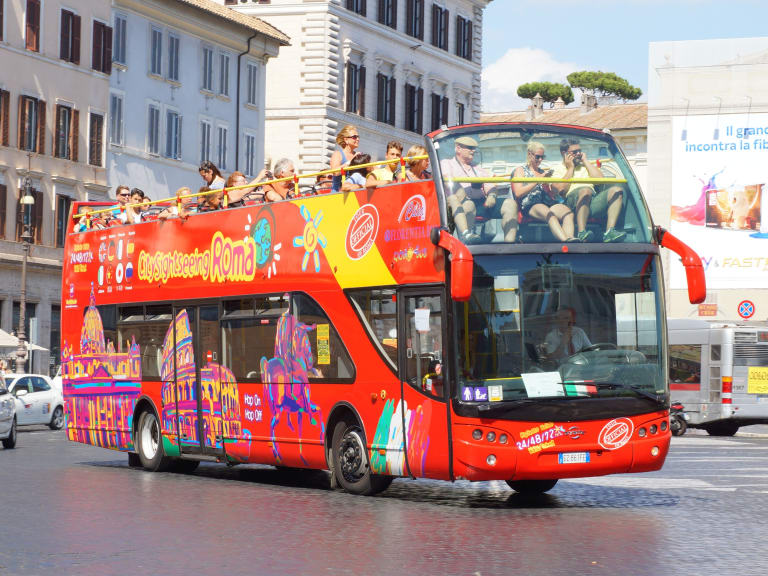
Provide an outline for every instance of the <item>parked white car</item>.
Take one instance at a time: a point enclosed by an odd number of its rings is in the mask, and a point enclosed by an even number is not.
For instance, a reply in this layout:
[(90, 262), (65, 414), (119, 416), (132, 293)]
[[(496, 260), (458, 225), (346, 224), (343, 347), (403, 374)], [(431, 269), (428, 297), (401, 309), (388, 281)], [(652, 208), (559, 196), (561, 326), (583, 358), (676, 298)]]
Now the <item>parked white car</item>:
[(11, 449), (15, 447), (17, 435), (17, 425), (15, 413), (15, 401), (12, 395), (0, 379), (0, 439), (5, 449)]
[(51, 429), (58, 430), (64, 427), (64, 414), (63, 397), (60, 391), (51, 385), (50, 379), (46, 376), (35, 374), (11, 374), (5, 376), (7, 388), (15, 399), (17, 425), (47, 424)]

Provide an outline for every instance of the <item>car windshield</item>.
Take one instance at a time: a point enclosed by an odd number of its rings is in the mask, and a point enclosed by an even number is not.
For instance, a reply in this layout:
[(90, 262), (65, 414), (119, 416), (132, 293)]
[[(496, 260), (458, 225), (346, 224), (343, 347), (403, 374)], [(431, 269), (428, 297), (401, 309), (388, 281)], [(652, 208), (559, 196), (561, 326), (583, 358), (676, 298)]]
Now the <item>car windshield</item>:
[[(434, 136), (432, 143), (438, 160), (435, 170), (435, 180), (445, 193), (449, 226), (453, 233), (472, 244), (511, 242), (545, 242), (562, 241), (567, 237), (576, 237), (583, 242), (602, 242), (609, 227), (618, 232), (609, 236), (611, 241), (632, 242), (651, 242), (651, 220), (636, 180), (624, 156), (611, 136), (594, 130), (535, 124), (489, 124), (445, 130)], [(576, 207), (583, 204), (588, 206), (588, 217), (584, 229), (575, 219)], [(548, 221), (547, 212), (555, 212), (562, 234)]]
[(476, 255), (473, 290), (470, 302), (454, 304), (459, 336), (458, 357), (459, 399), (468, 402), (500, 402), (542, 399), (600, 398), (626, 396), (641, 397), (660, 401), (667, 393), (667, 382), (663, 371), (661, 303), (657, 295), (657, 256), (653, 254), (564, 254)]

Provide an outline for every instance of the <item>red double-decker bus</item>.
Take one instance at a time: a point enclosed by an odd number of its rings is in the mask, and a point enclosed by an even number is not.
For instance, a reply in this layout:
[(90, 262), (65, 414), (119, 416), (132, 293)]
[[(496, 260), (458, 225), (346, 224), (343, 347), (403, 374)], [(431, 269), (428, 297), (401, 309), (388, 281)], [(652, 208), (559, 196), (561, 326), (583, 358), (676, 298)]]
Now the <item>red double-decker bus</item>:
[[(640, 191), (625, 158), (610, 135), (595, 130), (540, 124), (493, 124), (444, 129), (425, 137), (434, 180), (396, 183), (371, 190), (307, 196), (172, 219), (75, 232), (72, 222), (66, 243), (62, 296), (62, 372), (69, 439), (128, 452), (130, 462), (150, 470), (191, 471), (202, 461), (330, 469), (333, 482), (350, 492), (370, 495), (386, 488), (394, 477), (507, 481), (517, 491), (542, 492), (562, 478), (655, 470), (662, 466), (669, 446), (666, 330), (660, 244), (680, 252), (688, 269), (692, 300), (703, 298), (703, 273), (694, 253), (653, 225)], [(521, 211), (522, 201), (511, 185), (534, 182), (554, 190), (553, 184), (592, 188), (593, 202), (610, 187), (621, 199), (613, 237), (605, 236), (606, 219), (595, 208), (585, 220), (594, 242), (557, 242), (547, 223)], [(512, 178), (533, 141), (555, 159), (563, 139), (579, 142), (585, 161), (600, 170), (587, 175), (549, 173)], [(464, 175), (448, 167), (462, 147), (473, 151)], [(560, 187), (558, 203), (567, 206), (568, 191)]]

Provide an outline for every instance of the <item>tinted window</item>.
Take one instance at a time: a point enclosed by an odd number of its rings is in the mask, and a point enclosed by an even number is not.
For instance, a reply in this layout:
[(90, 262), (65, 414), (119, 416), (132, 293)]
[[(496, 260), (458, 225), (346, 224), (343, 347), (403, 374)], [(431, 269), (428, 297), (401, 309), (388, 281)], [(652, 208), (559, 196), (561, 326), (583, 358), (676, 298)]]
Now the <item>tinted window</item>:
[(32, 384), (33, 392), (42, 392), (49, 391), (51, 388), (49, 384), (42, 378), (37, 377), (32, 379)]
[(363, 323), (372, 339), (378, 344), (379, 351), (388, 359), (391, 366), (394, 370), (397, 363), (398, 340), (397, 335), (397, 303), (394, 289), (369, 289), (350, 292), (349, 295)]
[(669, 345), (669, 369), (670, 373), (669, 377), (670, 383), (699, 383), (701, 374), (701, 345)]
[(12, 392), (16, 396), (20, 390), (25, 390), (31, 393), (32, 391), (31, 379), (28, 377), (21, 377), (13, 386)]
[(142, 306), (136, 307), (122, 308), (120, 312), (121, 321), (118, 327), (118, 342), (116, 348), (116, 352), (124, 354), (130, 351), (131, 344), (134, 339), (138, 346), (141, 357), (141, 366), (142, 380), (159, 379), (162, 360), (162, 349), (166, 333), (171, 325), (172, 311), (171, 305), (147, 307), (146, 320), (136, 321), (145, 317)]

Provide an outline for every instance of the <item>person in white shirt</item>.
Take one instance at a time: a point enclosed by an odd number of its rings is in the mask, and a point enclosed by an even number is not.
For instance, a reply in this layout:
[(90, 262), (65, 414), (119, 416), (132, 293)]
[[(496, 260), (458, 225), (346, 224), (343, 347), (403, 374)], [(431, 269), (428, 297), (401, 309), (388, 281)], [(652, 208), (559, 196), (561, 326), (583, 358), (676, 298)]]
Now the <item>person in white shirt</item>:
[(575, 311), (571, 308), (562, 308), (557, 311), (555, 320), (556, 326), (547, 333), (542, 348), (543, 352), (550, 358), (561, 358), (570, 356), (579, 352), (593, 345), (584, 331), (575, 325)]

